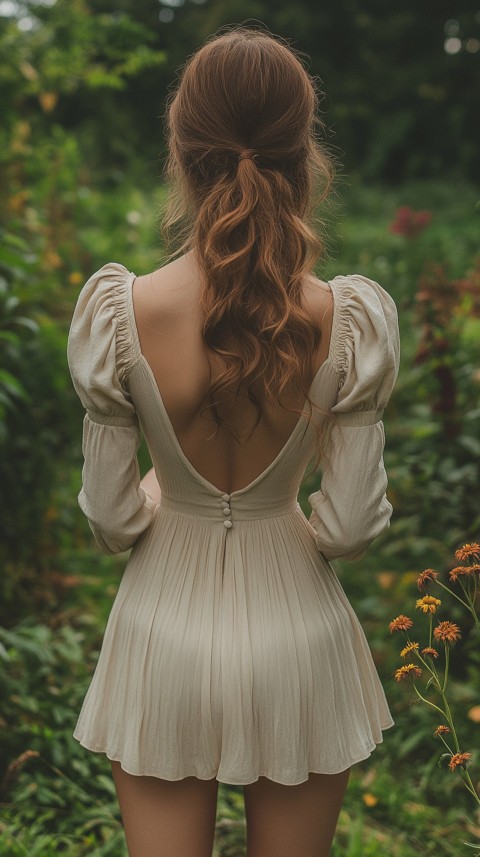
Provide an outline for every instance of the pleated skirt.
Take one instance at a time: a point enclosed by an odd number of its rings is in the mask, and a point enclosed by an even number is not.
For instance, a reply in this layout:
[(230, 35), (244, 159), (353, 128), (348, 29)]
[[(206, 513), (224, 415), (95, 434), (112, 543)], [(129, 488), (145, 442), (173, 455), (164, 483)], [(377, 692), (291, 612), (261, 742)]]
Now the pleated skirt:
[(262, 520), (237, 521), (230, 532), (212, 521), (160, 507), (153, 523), (132, 550), (107, 622), (99, 657), (73, 735), (88, 750), (104, 753), (132, 775), (148, 775), (174, 781), (189, 776), (237, 785), (253, 783), (261, 776), (288, 786), (305, 782), (310, 772), (335, 774), (366, 758), (383, 739), (382, 732), (394, 724), (365, 634), (332, 566), (317, 549), (311, 528), (301, 510)]

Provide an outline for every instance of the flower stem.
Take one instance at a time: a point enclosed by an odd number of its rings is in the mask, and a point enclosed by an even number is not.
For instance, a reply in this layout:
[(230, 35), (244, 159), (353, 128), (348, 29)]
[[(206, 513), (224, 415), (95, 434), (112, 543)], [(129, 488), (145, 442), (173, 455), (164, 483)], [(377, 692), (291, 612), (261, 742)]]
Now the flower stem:
[(460, 776), (465, 787), (475, 798), (478, 804), (480, 805), (480, 796), (476, 790), (470, 776), (468, 771), (465, 769), (459, 769)]
[(428, 671), (429, 671), (434, 678), (439, 688), (440, 686), (440, 680), (432, 660), (431, 666), (422, 656), (419, 652), (415, 652), (417, 656), (426, 669)]
[(447, 719), (449, 725), (452, 730), (452, 734), (455, 744), (456, 752), (460, 753), (460, 747), (455, 728), (451, 712), (444, 690), (441, 688), (439, 688), (439, 693), (440, 693), (445, 710), (445, 715)]
[(452, 595), (465, 607), (470, 610), (470, 606), (451, 589), (439, 581), (437, 579), (436, 583)]
[(418, 690), (415, 684), (413, 683), (412, 683), (415, 691), (420, 699), (421, 699), (427, 704), (434, 708), (444, 716), (447, 716), (443, 710), (433, 703), (425, 698)]
[(447, 684), (448, 677), (449, 663), (449, 649), (446, 643), (445, 645), (445, 666), (444, 681), (443, 685), (442, 692), (445, 693)]
[(449, 752), (453, 755), (453, 752), (450, 747), (447, 743), (443, 737), (441, 733), (439, 733), (438, 737), (440, 737), (445, 746)]

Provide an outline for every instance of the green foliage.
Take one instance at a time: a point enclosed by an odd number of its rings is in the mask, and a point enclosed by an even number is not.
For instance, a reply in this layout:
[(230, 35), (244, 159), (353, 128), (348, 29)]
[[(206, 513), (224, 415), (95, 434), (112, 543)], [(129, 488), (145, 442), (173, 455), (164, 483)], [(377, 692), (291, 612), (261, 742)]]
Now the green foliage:
[(52, 321), (37, 315), (39, 331), (31, 341), (23, 342), (21, 348), (10, 348), (10, 353), (4, 356), (4, 370), (8, 377), (17, 379), (22, 395), (15, 398), (14, 406), (9, 407), (2, 420), (4, 435), (0, 460), (0, 479), (2, 486), (0, 501), (0, 561), (3, 571), (0, 584), (2, 616), (10, 622), (35, 607), (40, 610), (49, 571), (59, 567), (58, 552), (64, 527), (70, 531), (73, 523), (68, 514), (75, 502), (75, 496), (64, 497), (66, 504), (59, 509), (52, 505), (64, 485), (70, 487), (70, 475), (62, 466), (62, 461), (71, 457), (72, 437), (80, 415), (65, 374), (65, 336)]
[(67, 853), (72, 857), (96, 853), (99, 857), (126, 854), (117, 801), (106, 757), (93, 754), (89, 757), (72, 736), (76, 712), (79, 708), (98, 653), (93, 648), (86, 660), (88, 621), (77, 615), (74, 626), (62, 625), (56, 628), (25, 621), (12, 630), (0, 629), (0, 684), (3, 706), (0, 727), (0, 746), (7, 751), (1, 772), (3, 811), (0, 826), (0, 854), (37, 854), (41, 857), (49, 857), (53, 853)]
[(7, 412), (13, 412), (18, 402), (28, 400), (28, 395), (21, 377), (21, 357), (22, 337), (27, 331), (34, 335), (38, 334), (38, 324), (24, 313), (29, 311), (23, 308), (19, 297), (13, 294), (12, 281), (15, 275), (25, 275), (29, 266), (26, 260), (27, 250), (25, 242), (15, 236), (0, 231), (0, 353), (1, 357), (0, 370), (0, 448), (5, 445), (8, 435), (6, 421)]

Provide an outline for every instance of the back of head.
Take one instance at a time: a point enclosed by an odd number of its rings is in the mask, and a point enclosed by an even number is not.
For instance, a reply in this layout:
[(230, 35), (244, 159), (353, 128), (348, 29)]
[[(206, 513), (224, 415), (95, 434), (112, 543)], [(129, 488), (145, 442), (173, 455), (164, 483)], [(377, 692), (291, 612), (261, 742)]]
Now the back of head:
[(194, 249), (202, 276), (203, 337), (208, 347), (222, 356), (226, 369), (211, 388), (209, 399), (218, 426), (223, 422), (215, 405), (215, 395), (221, 388), (236, 391), (245, 386), (261, 417), (262, 401), (277, 402), (282, 391), (293, 381), (307, 401), (312, 359), (321, 339), (318, 329), (301, 306), (302, 286), (322, 251), (322, 241), (309, 223), (316, 204), (328, 194), (333, 174), (332, 162), (317, 139), (318, 98), (313, 81), (292, 49), (283, 41), (262, 30), (236, 27), (209, 39), (186, 63), (167, 107), (168, 158), (165, 172), (171, 192), (164, 226), (167, 238), (180, 223), (184, 230), (182, 246), (174, 254)]

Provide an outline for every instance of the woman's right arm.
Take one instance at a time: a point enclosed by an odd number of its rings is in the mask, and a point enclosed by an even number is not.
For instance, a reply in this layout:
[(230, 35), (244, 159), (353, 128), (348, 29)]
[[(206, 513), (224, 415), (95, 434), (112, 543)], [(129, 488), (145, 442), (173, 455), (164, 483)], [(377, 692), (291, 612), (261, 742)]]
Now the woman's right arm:
[(388, 481), (383, 459), (385, 436), (382, 417), (396, 380), (399, 368), (400, 346), (396, 306), (390, 295), (375, 282), (358, 275), (346, 278), (336, 278), (336, 298), (337, 314), (333, 352), (342, 380), (337, 400), (331, 411), (335, 417), (323, 462), (323, 474), (320, 489), (308, 497), (312, 510), (309, 522), (314, 529), (317, 546), (327, 559), (357, 560), (363, 556), (369, 545), (389, 525), (393, 508), (386, 495)]
[(383, 461), (383, 453), (385, 440), (383, 422), (380, 420), (374, 424), (360, 427), (337, 425), (333, 426), (329, 447), (329, 460), (324, 470), (320, 490), (310, 495), (308, 499), (312, 509), (309, 522), (316, 532), (315, 540), (320, 551), (329, 559), (357, 560), (363, 556), (371, 542), (389, 525), (393, 509), (386, 496), (388, 480)]

